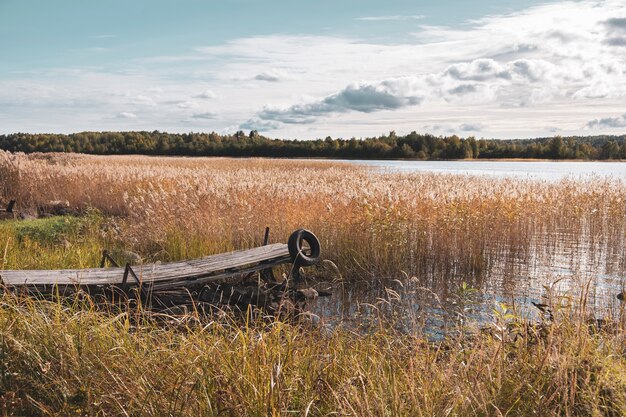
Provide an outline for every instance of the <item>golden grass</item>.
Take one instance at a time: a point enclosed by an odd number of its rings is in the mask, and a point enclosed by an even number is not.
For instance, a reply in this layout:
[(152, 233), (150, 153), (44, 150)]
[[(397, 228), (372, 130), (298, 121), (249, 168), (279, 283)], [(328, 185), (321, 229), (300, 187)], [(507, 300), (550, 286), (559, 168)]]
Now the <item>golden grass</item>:
[[(554, 322), (532, 326), (501, 304), (485, 332), (460, 331), (439, 342), (427, 342), (422, 336), (398, 331), (400, 318), (380, 312), (380, 322), (364, 334), (259, 318), (242, 325), (231, 316), (154, 317), (131, 311), (101, 311), (87, 298), (50, 302), (4, 294), (0, 300), (0, 411), (2, 415), (91, 416), (237, 416), (320, 415), (387, 416), (581, 416), (626, 416), (626, 323), (623, 305), (613, 311), (598, 330), (584, 300), (557, 310)], [(293, 229), (307, 227), (320, 236), (325, 257), (335, 260), (349, 280), (402, 276), (401, 271), (436, 280), (448, 273), (466, 276), (490, 270), (495, 265), (558, 257), (563, 236), (576, 243), (573, 258), (587, 257), (597, 264), (626, 265), (624, 246), (626, 185), (602, 179), (556, 183), (429, 174), (377, 174), (361, 168), (327, 162), (185, 158), (101, 157), (70, 155), (15, 155), (0, 152), (0, 201), (17, 198), (20, 210), (31, 211), (51, 200), (65, 200), (86, 215), (76, 218), (0, 222), (0, 267), (4, 269), (89, 267), (97, 265), (102, 247), (126, 247), (152, 259), (172, 260), (258, 245), (266, 225), (271, 227), (273, 241), (284, 241)]]
[(559, 312), (554, 323), (533, 327), (526, 324), (509, 311), (500, 310), (489, 330), (478, 337), (466, 336), (432, 344), (418, 337), (395, 333), (384, 326), (364, 336), (344, 331), (326, 332), (316, 328), (264, 319), (241, 326), (228, 319), (208, 319), (197, 316), (170, 318), (167, 325), (157, 318), (130, 313), (104, 314), (93, 310), (87, 298), (71, 304), (37, 301), (5, 295), (0, 302), (0, 332), (2, 351), (0, 383), (0, 409), (4, 415), (151, 416), (226, 416), (333, 415), (372, 416), (525, 416), (530, 415), (553, 416), (624, 415), (626, 411), (626, 354), (623, 323), (610, 321), (599, 331), (587, 324), (585, 316), (571, 310)]
[(328, 162), (250, 159), (140, 157), (136, 156), (31, 155), (0, 153), (0, 176), (7, 179), (0, 189), (3, 199), (16, 198), (22, 209), (32, 210), (50, 200), (68, 200), (72, 207), (82, 211), (93, 207), (106, 216), (119, 216), (109, 225), (107, 238), (125, 245), (146, 256), (167, 260), (191, 257), (260, 244), (265, 226), (270, 226), (272, 241), (285, 241), (290, 232), (300, 227), (310, 228), (320, 237), (325, 257), (335, 260), (348, 278), (367, 280), (374, 276), (395, 276), (401, 271), (411, 274), (452, 272), (470, 274), (486, 270), (496, 261), (513, 257), (524, 262), (539, 251), (546, 257), (553, 256), (559, 235), (567, 235), (582, 246), (591, 245), (581, 256), (594, 256), (593, 247), (600, 245), (622, 265), (626, 264), (622, 248), (624, 244), (626, 187), (623, 183), (597, 178), (583, 181), (567, 180), (555, 183), (514, 179), (501, 179), (433, 174), (375, 174), (364, 168)]

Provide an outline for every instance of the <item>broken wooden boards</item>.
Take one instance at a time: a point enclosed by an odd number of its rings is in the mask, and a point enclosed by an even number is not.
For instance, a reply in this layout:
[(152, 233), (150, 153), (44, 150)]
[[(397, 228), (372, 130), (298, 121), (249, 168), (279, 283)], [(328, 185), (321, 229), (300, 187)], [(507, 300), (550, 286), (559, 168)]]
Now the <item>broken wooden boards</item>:
[[(271, 268), (277, 265), (291, 262), (292, 258), (289, 252), (287, 244), (277, 243), (250, 249), (236, 251), (190, 260), (158, 264), (149, 264), (132, 267), (141, 285), (147, 286), (155, 290), (200, 285)], [(10, 270), (0, 271), (0, 278), (6, 287), (16, 287), (23, 286), (41, 289), (64, 286), (119, 286), (125, 283), (125, 268), (121, 267), (107, 268), (52, 270)]]

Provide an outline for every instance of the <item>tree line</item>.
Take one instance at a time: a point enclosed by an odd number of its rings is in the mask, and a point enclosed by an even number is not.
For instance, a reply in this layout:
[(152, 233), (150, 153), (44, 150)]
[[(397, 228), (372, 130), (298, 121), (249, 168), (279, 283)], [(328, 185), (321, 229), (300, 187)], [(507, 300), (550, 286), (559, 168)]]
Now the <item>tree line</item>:
[(626, 135), (616, 136), (581, 136), (502, 140), (492, 139), (461, 138), (455, 135), (441, 136), (412, 132), (406, 135), (398, 135), (393, 131), (386, 135), (361, 139), (345, 139), (328, 137), (315, 140), (289, 140), (267, 138), (254, 130), (247, 133), (241, 131), (231, 134), (222, 135), (215, 133), (188, 133), (178, 134), (155, 131), (103, 132), (85, 132), (69, 134), (37, 134), (19, 133), (0, 135), (0, 149), (13, 152), (71, 152), (93, 154), (129, 154), (197, 156), (262, 157), (292, 157), (363, 159), (458, 159), (503, 158), (574, 159), (626, 159)]

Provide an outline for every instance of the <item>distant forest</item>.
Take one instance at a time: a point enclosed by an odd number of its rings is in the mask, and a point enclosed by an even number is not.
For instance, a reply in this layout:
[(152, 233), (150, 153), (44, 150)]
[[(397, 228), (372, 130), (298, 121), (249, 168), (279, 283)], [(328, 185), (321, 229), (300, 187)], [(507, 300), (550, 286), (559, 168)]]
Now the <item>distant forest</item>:
[(459, 138), (455, 135), (443, 137), (413, 132), (407, 135), (397, 135), (393, 131), (386, 135), (362, 139), (337, 139), (329, 137), (316, 140), (284, 140), (267, 138), (254, 131), (247, 133), (240, 131), (231, 135), (222, 135), (215, 133), (197, 133), (175, 134), (156, 131), (142, 132), (85, 132), (66, 135), (60, 134), (30, 134), (20, 133), (0, 135), (0, 149), (13, 152), (72, 152), (92, 154), (135, 154), (158, 155), (251, 157), (297, 157), (363, 159), (465, 159), (490, 158), (587, 159), (626, 159), (626, 135), (619, 136), (555, 137), (531, 139), (500, 140), (494, 139)]

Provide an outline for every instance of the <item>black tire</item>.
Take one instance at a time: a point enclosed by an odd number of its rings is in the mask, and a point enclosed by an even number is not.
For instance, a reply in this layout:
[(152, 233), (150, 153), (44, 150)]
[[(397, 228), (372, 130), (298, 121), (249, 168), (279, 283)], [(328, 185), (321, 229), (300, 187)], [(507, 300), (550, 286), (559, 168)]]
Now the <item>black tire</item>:
[(301, 228), (296, 230), (289, 236), (288, 240), (288, 244), (289, 252), (293, 259), (295, 259), (295, 255), (296, 257), (298, 251), (297, 246), (297, 241), (300, 237), (301, 235), (306, 229)]
[[(321, 252), (321, 247), (318, 238), (311, 232), (305, 229), (298, 229), (288, 238), (288, 246), (289, 252), (294, 262), (298, 264), (298, 266), (309, 266), (315, 264), (319, 259)], [(303, 252), (303, 242), (309, 243), (310, 251), (310, 255)]]

